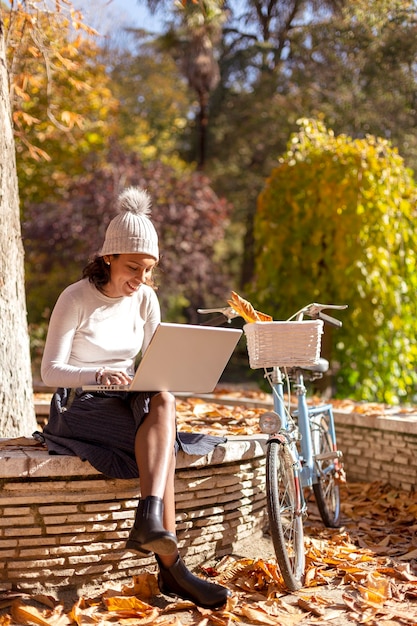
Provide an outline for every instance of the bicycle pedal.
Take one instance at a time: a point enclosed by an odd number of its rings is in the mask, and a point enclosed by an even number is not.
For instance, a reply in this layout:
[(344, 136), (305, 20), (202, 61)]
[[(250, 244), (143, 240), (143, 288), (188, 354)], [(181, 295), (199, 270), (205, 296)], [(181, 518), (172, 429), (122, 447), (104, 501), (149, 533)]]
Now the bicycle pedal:
[(338, 450), (334, 451), (330, 451), (325, 453), (319, 454), (314, 456), (315, 460), (319, 461), (330, 460), (341, 459), (343, 455), (342, 451)]

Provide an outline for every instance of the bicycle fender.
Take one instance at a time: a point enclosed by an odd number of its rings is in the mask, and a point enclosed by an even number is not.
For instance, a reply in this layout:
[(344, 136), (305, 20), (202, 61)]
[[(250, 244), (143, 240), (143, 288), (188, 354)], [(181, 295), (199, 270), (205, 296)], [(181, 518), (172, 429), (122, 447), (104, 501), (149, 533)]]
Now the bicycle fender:
[(285, 435), (280, 433), (276, 433), (276, 434), (270, 436), (267, 441), (267, 445), (272, 443), (273, 442), (284, 444), (288, 443), (287, 439)]

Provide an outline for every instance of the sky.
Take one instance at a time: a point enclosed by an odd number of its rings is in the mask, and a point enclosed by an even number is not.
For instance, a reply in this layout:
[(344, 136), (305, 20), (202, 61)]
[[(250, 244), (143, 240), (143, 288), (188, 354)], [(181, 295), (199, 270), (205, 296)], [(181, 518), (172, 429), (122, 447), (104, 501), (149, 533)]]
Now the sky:
[(154, 31), (160, 30), (160, 19), (151, 15), (147, 8), (145, 0), (73, 0), (74, 7), (82, 10), (88, 24), (94, 27), (101, 32), (105, 31), (114, 26), (124, 26), (143, 27), (147, 30)]

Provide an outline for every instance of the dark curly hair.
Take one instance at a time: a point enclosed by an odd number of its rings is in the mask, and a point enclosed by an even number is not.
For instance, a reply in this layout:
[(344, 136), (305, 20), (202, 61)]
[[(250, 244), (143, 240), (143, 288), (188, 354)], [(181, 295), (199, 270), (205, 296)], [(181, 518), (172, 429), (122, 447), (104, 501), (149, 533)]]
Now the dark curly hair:
[(100, 256), (96, 256), (93, 260), (89, 262), (83, 270), (82, 277), (84, 278), (88, 278), (90, 282), (94, 284), (99, 291), (103, 291), (104, 286), (109, 282), (110, 278), (110, 266), (105, 263), (104, 259)]
[[(90, 279), (89, 280), (99, 291), (103, 292), (105, 286), (110, 280), (111, 271), (109, 265), (105, 262), (103, 257), (97, 255), (93, 260), (89, 262), (83, 270), (82, 277)], [(146, 284), (147, 284), (156, 290), (156, 285), (151, 277)], [(114, 253), (112, 256), (116, 258), (120, 255)]]

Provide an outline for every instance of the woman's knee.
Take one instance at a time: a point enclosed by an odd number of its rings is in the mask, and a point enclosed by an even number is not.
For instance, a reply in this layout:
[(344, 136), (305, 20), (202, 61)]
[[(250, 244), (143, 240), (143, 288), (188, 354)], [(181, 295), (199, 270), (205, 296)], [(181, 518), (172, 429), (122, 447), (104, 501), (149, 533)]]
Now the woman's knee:
[(150, 403), (150, 413), (154, 410), (165, 413), (175, 420), (176, 413), (176, 403), (175, 396), (169, 392), (163, 391), (164, 392), (159, 392), (152, 396)]

